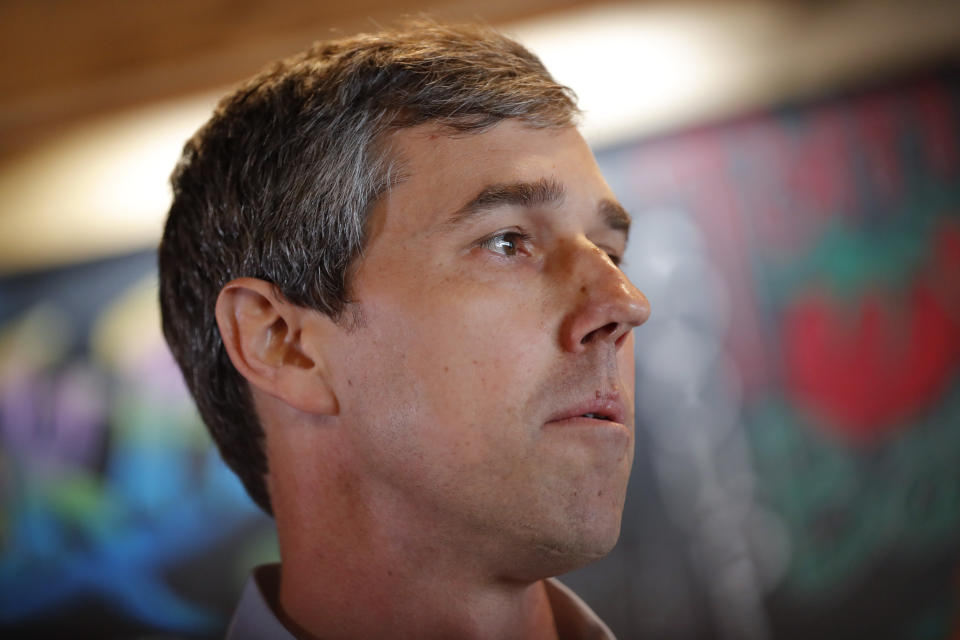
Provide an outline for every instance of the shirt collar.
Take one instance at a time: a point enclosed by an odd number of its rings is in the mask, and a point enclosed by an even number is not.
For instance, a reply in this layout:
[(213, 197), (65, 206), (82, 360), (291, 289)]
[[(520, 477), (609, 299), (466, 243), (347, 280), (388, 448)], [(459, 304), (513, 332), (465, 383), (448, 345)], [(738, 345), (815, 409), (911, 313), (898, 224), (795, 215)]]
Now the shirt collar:
[(550, 578), (545, 581), (547, 593), (552, 611), (557, 625), (558, 635), (562, 638), (572, 638), (580, 640), (615, 640), (615, 636), (610, 629), (589, 606), (575, 593), (568, 587), (555, 578)]
[(279, 590), (279, 563), (256, 567), (247, 581), (225, 636), (226, 640), (297, 640), (282, 624), (274, 613), (265, 594), (277, 594)]

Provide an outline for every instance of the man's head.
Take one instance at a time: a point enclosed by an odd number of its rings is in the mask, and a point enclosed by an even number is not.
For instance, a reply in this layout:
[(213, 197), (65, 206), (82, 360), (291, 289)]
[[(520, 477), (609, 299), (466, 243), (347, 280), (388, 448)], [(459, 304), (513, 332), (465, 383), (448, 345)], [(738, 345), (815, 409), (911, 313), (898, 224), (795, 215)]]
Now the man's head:
[(632, 327), (646, 319), (648, 305), (614, 264), (624, 250), (629, 219), (615, 201), (573, 124), (576, 108), (569, 90), (555, 83), (534, 55), (490, 30), (420, 24), (406, 30), (321, 44), (252, 80), (222, 102), (211, 121), (188, 143), (173, 179), (175, 197), (160, 250), (161, 298), (165, 334), (220, 451), (261, 508), (322, 520), (318, 505), (302, 504), (314, 477), (338, 483), (339, 495), (365, 499), (389, 522), (418, 517), (450, 536), (502, 537), (556, 554), (600, 555), (616, 538), (632, 453)]
[(214, 303), (224, 284), (239, 276), (259, 277), (274, 284), (289, 301), (340, 318), (349, 299), (349, 269), (363, 249), (367, 213), (375, 200), (401, 177), (384, 144), (390, 131), (431, 121), (444, 124), (454, 131), (479, 131), (512, 116), (540, 128), (569, 126), (577, 111), (569, 90), (553, 81), (537, 59), (519, 45), (491, 31), (418, 24), (408, 30), (320, 43), (306, 52), (283, 61), (248, 82), (222, 101), (211, 120), (189, 141), (172, 179), (175, 197), (160, 250), (161, 296), (165, 333), (204, 418), (229, 465), (238, 473), (256, 503), (271, 512), (264, 476), (267, 469), (259, 424), (245, 383), (228, 359), (214, 320)]

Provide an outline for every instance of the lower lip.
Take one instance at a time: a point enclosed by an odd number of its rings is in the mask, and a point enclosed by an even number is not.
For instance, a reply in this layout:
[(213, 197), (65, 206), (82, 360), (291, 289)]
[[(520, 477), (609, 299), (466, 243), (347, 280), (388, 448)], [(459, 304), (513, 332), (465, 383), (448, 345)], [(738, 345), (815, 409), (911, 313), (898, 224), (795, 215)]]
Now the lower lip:
[(632, 430), (623, 424), (607, 420), (579, 416), (547, 422), (542, 429), (548, 435), (546, 440), (555, 443), (569, 443), (571, 440), (593, 448), (598, 446), (618, 459), (632, 446), (633, 440)]
[(605, 428), (626, 429), (625, 425), (614, 421), (582, 416), (575, 416), (573, 417), (547, 422), (545, 426), (550, 427), (577, 427), (600, 428)]

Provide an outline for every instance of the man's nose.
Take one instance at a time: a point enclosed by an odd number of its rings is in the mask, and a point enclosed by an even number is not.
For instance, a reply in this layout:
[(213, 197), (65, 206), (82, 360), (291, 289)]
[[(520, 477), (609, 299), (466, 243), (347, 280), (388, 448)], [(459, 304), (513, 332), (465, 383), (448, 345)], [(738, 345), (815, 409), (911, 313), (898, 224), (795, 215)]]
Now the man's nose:
[(561, 346), (568, 352), (581, 352), (593, 344), (610, 343), (619, 348), (633, 328), (644, 323), (649, 318), (650, 308), (648, 300), (629, 280), (621, 269), (616, 266), (604, 252), (584, 237), (569, 249), (570, 266), (568, 286), (572, 288), (574, 301), (561, 327)]

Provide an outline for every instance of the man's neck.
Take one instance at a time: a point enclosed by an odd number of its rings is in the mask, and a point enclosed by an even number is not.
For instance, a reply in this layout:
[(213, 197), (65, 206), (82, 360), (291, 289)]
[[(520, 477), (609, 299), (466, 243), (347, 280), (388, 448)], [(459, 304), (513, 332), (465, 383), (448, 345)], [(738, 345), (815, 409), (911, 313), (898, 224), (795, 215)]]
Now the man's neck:
[(299, 638), (321, 638), (328, 640), (343, 638), (514, 638), (518, 640), (556, 640), (557, 630), (545, 585), (541, 580), (530, 584), (495, 581), (486, 582), (458, 579), (442, 579), (431, 571), (385, 569), (374, 563), (350, 567), (344, 572), (342, 566), (302, 571), (303, 565), (288, 561), (282, 567), (278, 602), (274, 603), (281, 621)]
[[(478, 638), (555, 639), (558, 631), (542, 577), (554, 574), (555, 562), (530, 553), (528, 540), (514, 541), (464, 522), (436, 517), (431, 504), (411, 503), (403, 494), (359, 476), (346, 465), (303, 463), (310, 456), (286, 456), (273, 477), (278, 498), (274, 503), (282, 561), (278, 603), (279, 618), (297, 635), (306, 638)], [(338, 443), (323, 442), (325, 452), (336, 451)], [(317, 428), (310, 433), (326, 434)]]

